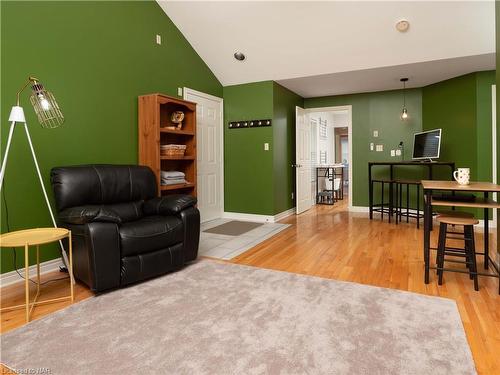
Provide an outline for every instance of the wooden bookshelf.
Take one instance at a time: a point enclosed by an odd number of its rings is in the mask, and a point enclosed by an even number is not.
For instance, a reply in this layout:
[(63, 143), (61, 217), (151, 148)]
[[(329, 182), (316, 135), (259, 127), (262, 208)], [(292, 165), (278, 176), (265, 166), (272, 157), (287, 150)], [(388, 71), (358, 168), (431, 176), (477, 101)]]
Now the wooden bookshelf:
[[(138, 100), (139, 108), (138, 130), (139, 146), (139, 164), (149, 166), (155, 173), (158, 183), (159, 195), (181, 193), (186, 193), (196, 196), (197, 192), (196, 169), (196, 103), (187, 101), (161, 94), (156, 93), (147, 95), (139, 96)], [(187, 184), (161, 185), (160, 171), (180, 171), (185, 173)], [(160, 146), (165, 144), (181, 144), (186, 145), (186, 151), (184, 156), (161, 156), (160, 151)], [(184, 111), (184, 117), (182, 129), (168, 129), (165, 127), (176, 126), (171, 120), (171, 116), (174, 111)]]
[(191, 156), (193, 155), (189, 156), (160, 156), (160, 159), (163, 160), (194, 160), (195, 158), (195, 156)]
[(194, 187), (195, 185), (192, 183), (188, 183), (186, 184), (167, 185), (162, 185), (160, 189), (163, 191), (168, 191), (186, 189), (190, 189)]
[(164, 129), (160, 129), (160, 132), (163, 133), (175, 134), (179, 135), (194, 136), (195, 134), (194, 132), (190, 131), (182, 130)]

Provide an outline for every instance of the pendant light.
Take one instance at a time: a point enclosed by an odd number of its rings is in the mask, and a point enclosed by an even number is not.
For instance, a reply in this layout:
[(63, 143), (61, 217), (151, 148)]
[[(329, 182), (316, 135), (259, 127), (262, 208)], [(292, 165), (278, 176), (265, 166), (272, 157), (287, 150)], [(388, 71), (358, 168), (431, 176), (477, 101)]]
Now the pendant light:
[(405, 94), (406, 92), (406, 83), (408, 80), (408, 78), (401, 78), (400, 80), (403, 84), (403, 106), (400, 118), (404, 121), (408, 119), (408, 112), (406, 106)]

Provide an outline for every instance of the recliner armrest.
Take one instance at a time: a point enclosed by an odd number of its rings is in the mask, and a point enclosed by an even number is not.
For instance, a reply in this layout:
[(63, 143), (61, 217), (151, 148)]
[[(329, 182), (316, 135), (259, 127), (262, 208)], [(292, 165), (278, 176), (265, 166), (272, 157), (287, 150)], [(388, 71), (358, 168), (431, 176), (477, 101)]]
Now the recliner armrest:
[(143, 209), (144, 214), (149, 215), (177, 215), (182, 211), (190, 207), (194, 207), (198, 201), (194, 196), (179, 194), (174, 194), (176, 195), (171, 195), (153, 198), (144, 202)]
[(86, 206), (73, 207), (68, 208), (59, 212), (58, 217), (61, 222), (69, 224), (84, 224), (94, 222), (104, 222), (120, 224), (122, 221), (118, 214), (112, 210), (108, 208), (102, 206), (96, 205), (90, 205)]

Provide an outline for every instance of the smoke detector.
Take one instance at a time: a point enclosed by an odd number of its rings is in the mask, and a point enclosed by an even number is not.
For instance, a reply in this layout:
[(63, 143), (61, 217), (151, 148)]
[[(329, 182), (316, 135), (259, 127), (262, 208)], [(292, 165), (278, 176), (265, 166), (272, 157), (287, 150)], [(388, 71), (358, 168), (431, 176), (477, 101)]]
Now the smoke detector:
[(395, 28), (400, 32), (406, 32), (409, 28), (410, 24), (408, 20), (404, 19), (397, 21)]

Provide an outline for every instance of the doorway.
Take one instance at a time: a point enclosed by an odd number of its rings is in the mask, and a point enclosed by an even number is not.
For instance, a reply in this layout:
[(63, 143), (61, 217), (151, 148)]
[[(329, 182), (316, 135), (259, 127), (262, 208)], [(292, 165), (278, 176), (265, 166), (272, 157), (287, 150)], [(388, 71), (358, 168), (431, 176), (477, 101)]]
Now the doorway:
[(196, 117), (197, 161), (197, 176), (198, 208), (200, 212), (202, 222), (213, 220), (222, 217), (224, 207), (223, 132), (223, 99), (187, 88), (183, 88), (183, 99), (197, 103)]
[(348, 191), (349, 179), (348, 180), (349, 158), (349, 142), (348, 127), (334, 127), (334, 140), (335, 144), (334, 148), (335, 152), (335, 164), (340, 164), (344, 165), (342, 179), (342, 183), (344, 190)]
[(344, 199), (348, 199), (348, 207), (352, 207), (352, 113), (352, 106), (338, 106), (332, 107), (305, 109), (296, 107), (296, 161), (294, 165), (296, 169), (296, 213), (299, 214), (311, 208), (316, 202), (316, 168), (327, 166), (343, 166), (341, 181)]

